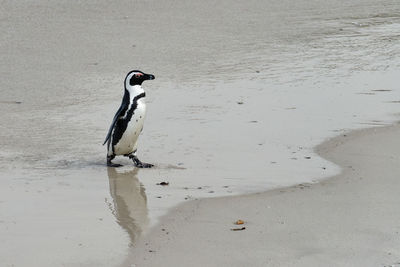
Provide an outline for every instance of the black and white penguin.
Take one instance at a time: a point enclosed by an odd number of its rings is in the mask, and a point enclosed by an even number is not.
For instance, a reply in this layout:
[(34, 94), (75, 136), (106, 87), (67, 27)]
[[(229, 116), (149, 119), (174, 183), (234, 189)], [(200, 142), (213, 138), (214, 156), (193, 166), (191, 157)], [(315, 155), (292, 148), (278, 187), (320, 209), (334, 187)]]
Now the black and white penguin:
[(119, 108), (114, 117), (103, 145), (107, 142), (107, 166), (114, 167), (122, 166), (119, 164), (115, 164), (111, 162), (117, 155), (121, 155), (126, 156), (133, 160), (136, 167), (143, 168), (150, 168), (154, 166), (152, 164), (144, 163), (139, 160), (136, 155), (137, 147), (137, 142), (139, 135), (142, 131), (146, 112), (145, 93), (141, 85), (146, 80), (151, 80), (155, 79), (154, 75), (144, 73), (138, 70), (133, 70), (127, 74), (124, 83), (125, 91), (120, 108)]

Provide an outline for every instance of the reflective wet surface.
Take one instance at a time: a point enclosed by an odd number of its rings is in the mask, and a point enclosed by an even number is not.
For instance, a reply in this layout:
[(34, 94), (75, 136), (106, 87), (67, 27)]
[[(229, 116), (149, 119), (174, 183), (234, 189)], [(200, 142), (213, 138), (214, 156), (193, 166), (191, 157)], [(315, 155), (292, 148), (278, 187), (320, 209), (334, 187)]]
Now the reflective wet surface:
[(138, 180), (138, 168), (133, 168), (130, 170), (119, 172), (117, 168), (109, 168), (107, 170), (110, 186), (110, 195), (112, 196), (113, 202), (112, 212), (118, 223), (129, 235), (132, 244), (143, 232), (147, 228), (149, 224), (147, 205), (147, 199), (144, 187)]

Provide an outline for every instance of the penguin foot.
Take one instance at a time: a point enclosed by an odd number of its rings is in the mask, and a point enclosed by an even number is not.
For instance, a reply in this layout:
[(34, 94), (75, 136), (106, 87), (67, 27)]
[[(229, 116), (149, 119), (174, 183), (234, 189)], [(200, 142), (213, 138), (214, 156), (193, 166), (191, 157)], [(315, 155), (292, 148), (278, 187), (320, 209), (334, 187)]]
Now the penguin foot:
[(108, 164), (107, 162), (107, 166), (110, 167), (120, 167), (124, 165), (118, 164), (117, 164), (109, 162)]
[(151, 168), (155, 165), (152, 164), (140, 162), (141, 163), (135, 163), (135, 166), (139, 168)]
[(110, 167), (120, 167), (124, 165), (112, 163), (111, 160), (114, 159), (115, 156), (111, 155), (113, 156), (107, 156), (107, 166)]
[(131, 154), (127, 156), (133, 161), (135, 166), (139, 168), (152, 168), (154, 165), (153, 164), (141, 162), (135, 155)]

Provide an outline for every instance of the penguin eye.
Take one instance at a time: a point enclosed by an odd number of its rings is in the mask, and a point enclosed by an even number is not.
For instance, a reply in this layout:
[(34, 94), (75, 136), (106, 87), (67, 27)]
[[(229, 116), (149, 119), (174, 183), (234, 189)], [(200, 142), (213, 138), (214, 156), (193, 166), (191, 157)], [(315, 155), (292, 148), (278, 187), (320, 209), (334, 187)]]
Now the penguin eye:
[(136, 77), (134, 78), (138, 78), (144, 75), (140, 73), (138, 73), (134, 75)]

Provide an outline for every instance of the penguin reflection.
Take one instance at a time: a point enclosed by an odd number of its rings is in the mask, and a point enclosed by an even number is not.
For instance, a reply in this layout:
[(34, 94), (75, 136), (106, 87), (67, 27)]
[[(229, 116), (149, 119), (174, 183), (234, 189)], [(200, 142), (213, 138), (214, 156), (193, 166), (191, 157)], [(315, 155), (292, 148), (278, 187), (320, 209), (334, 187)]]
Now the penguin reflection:
[(131, 170), (123, 172), (117, 171), (116, 168), (108, 167), (108, 173), (110, 189), (110, 193), (113, 199), (114, 209), (113, 213), (116, 218), (119, 225), (128, 232), (132, 244), (141, 234), (147, 226), (149, 221), (147, 211), (147, 200), (144, 187), (139, 181), (137, 177), (138, 168), (134, 168)]

